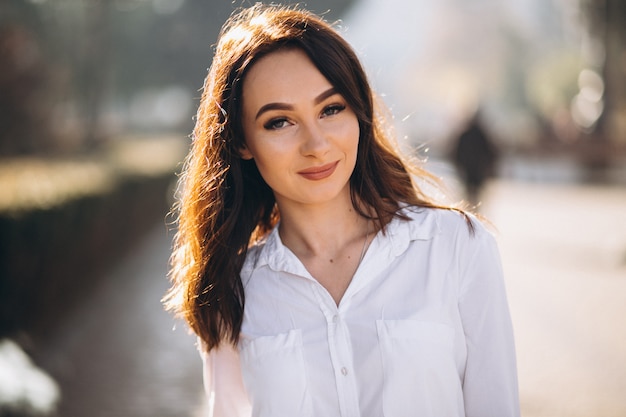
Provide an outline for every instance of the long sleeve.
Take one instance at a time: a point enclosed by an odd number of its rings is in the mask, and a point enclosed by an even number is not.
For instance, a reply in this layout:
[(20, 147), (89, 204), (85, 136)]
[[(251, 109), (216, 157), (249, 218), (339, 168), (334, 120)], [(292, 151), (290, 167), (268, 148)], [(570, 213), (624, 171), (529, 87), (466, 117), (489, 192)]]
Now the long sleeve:
[(224, 342), (220, 347), (209, 352), (202, 348), (200, 352), (203, 363), (204, 388), (208, 399), (208, 417), (249, 417), (251, 413), (251, 407), (244, 387), (239, 360), (239, 354), (236, 348)]
[(512, 326), (505, 288), (500, 258), (495, 240), (486, 230), (479, 226), (476, 236), (469, 239), (469, 257), (463, 274), (459, 306), (467, 347), (467, 359), (463, 384), (463, 389), (466, 417), (516, 417), (520, 415), (515, 350)]

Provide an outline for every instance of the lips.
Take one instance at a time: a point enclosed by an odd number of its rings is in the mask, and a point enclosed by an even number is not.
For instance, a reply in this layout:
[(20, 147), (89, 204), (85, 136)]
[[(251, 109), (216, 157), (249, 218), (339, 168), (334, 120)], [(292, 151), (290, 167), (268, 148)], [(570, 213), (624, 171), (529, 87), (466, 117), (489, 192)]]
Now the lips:
[(331, 163), (315, 167), (308, 168), (304, 170), (298, 172), (298, 174), (309, 180), (317, 181), (325, 179), (333, 174), (339, 162), (340, 161), (336, 161)]

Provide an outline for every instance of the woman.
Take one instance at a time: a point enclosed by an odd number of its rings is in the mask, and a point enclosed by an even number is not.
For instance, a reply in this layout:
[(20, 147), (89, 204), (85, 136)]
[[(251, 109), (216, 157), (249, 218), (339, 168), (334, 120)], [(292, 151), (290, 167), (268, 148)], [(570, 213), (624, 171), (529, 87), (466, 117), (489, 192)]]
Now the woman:
[(183, 172), (172, 273), (173, 286), (168, 296), (169, 307), (181, 314), (200, 338), (206, 388), (214, 416), (514, 416), (519, 414), (513, 339), (498, 253), (493, 238), (476, 219), (459, 210), (438, 205), (421, 192), (415, 180), (431, 180), (432, 176), (402, 159), (384, 127), (362, 68), (350, 46), (326, 22), (302, 10), (257, 5), (232, 17), (223, 27), (200, 103), (191, 150)]

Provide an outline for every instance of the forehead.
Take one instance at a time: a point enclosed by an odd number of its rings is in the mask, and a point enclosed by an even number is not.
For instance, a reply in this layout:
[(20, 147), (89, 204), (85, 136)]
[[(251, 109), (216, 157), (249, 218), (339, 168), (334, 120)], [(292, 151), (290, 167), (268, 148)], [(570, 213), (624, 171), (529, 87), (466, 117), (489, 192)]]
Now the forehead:
[(324, 77), (305, 52), (296, 48), (277, 50), (264, 56), (252, 65), (245, 77), (243, 84), (243, 90), (244, 102), (258, 99), (277, 100), (281, 101), (305, 97), (306, 93), (314, 94), (331, 87), (330, 82)]

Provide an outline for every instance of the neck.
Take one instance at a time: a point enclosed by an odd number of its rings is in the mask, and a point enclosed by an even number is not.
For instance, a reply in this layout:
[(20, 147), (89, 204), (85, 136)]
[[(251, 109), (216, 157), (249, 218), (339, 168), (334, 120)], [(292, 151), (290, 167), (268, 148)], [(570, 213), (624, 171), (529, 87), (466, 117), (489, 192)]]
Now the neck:
[(331, 258), (355, 241), (360, 241), (369, 233), (373, 232), (367, 228), (373, 228), (372, 223), (366, 218), (359, 214), (353, 206), (348, 192), (346, 198), (339, 199), (327, 204), (316, 206), (279, 207), (281, 214), (280, 234), (282, 242), (299, 257), (310, 258), (318, 257)]

